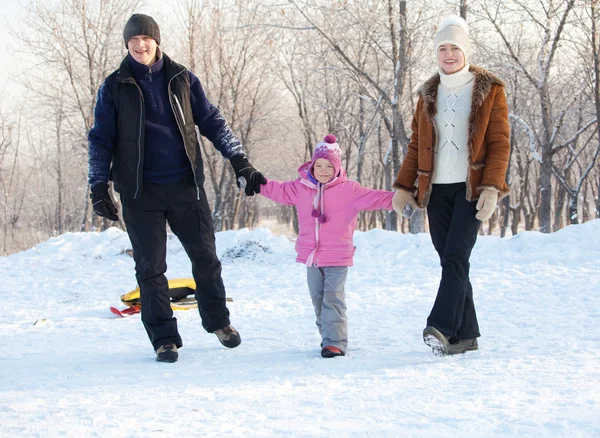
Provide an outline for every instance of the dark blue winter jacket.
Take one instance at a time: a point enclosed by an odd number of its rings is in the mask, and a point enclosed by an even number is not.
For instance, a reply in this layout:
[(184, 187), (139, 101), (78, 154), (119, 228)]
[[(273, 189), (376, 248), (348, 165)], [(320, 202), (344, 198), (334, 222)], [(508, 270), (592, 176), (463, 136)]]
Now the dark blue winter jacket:
[(197, 186), (202, 186), (204, 179), (201, 153), (196, 131), (196, 125), (201, 134), (208, 138), (226, 159), (243, 152), (241, 145), (216, 107), (208, 101), (198, 78), (184, 67), (174, 62), (163, 53), (161, 59), (149, 67), (138, 63), (128, 55), (121, 64), (120, 68), (107, 77), (99, 90), (95, 111), (95, 123), (89, 134), (89, 182), (91, 186), (112, 179), (116, 190), (124, 195), (136, 198), (140, 195), (143, 182), (166, 183), (182, 179), (193, 172)]

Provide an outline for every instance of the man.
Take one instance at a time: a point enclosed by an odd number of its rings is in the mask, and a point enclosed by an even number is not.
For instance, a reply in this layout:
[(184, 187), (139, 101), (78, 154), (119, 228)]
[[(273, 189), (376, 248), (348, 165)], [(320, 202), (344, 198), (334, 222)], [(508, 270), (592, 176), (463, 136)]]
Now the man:
[(214, 232), (211, 213), (203, 186), (204, 179), (201, 153), (195, 126), (233, 166), (239, 186), (245, 187), (245, 193), (250, 196), (260, 192), (260, 184), (266, 182), (262, 174), (252, 167), (245, 156), (241, 145), (216, 107), (209, 102), (197, 77), (160, 51), (160, 30), (153, 17), (134, 13), (125, 25), (124, 41), (129, 53), (116, 71), (109, 75), (99, 89), (95, 111), (95, 123), (89, 134), (89, 180), (94, 213), (114, 221), (118, 220), (117, 210), (108, 191), (108, 182), (111, 178), (116, 191), (120, 193), (124, 220), (133, 248), (137, 281), (140, 287), (142, 308), (141, 319), (156, 353), (156, 360), (162, 362), (176, 362), (182, 343), (168, 298), (168, 282), (166, 278), (166, 222), (180, 240), (191, 261), (199, 311), (203, 326), (208, 333), (215, 333), (224, 346), (234, 348), (242, 342), (239, 333), (231, 326), (219, 261), (216, 255)]

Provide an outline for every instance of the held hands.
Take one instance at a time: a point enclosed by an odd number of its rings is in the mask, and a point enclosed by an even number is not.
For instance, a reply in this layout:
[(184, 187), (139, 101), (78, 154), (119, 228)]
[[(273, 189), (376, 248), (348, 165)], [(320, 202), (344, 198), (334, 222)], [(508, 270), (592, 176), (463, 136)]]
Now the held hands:
[(267, 181), (263, 175), (252, 166), (244, 155), (240, 154), (230, 158), (230, 162), (236, 174), (236, 183), (239, 188), (244, 188), (246, 196), (252, 196), (256, 193), (260, 193), (260, 186), (267, 183)]
[[(392, 204), (393, 208), (397, 213), (399, 215), (403, 215), (406, 217), (410, 217), (417, 208), (417, 204), (412, 194), (405, 190), (397, 189), (394, 194), (392, 200)], [(409, 206), (410, 208), (410, 213), (405, 209)]]
[(119, 221), (117, 214), (118, 211), (113, 202), (108, 190), (108, 183), (97, 183), (92, 187), (90, 196), (92, 203), (93, 211), (99, 216), (107, 218), (113, 221)]
[(487, 221), (492, 215), (494, 211), (497, 204), (498, 198), (498, 193), (495, 189), (489, 188), (485, 188), (481, 193), (478, 201), (476, 207), (478, 211), (476, 214), (477, 219), (483, 222)]

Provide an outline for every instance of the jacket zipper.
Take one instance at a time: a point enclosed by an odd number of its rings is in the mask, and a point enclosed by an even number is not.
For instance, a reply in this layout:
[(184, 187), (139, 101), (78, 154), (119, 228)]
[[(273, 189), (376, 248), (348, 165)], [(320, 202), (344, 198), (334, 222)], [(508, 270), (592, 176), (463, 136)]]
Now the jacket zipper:
[(140, 109), (139, 127), (138, 138), (138, 158), (136, 178), (136, 190), (133, 198), (137, 198), (139, 191), (140, 179), (140, 175), (141, 155), (142, 157), (141, 148), (142, 148), (141, 141), (142, 129), (143, 123), (144, 107), (144, 103), (143, 94), (141, 89), (134, 80), (130, 83), (133, 83), (139, 91), (141, 108)]
[[(320, 224), (318, 220), (318, 218), (314, 218), (315, 226), (315, 243), (316, 243), (314, 251), (311, 253), (312, 255), (311, 265), (318, 267), (318, 260), (316, 260), (317, 251), (319, 247), (320, 237), (319, 239), (319, 234)], [(320, 194), (319, 191), (319, 183), (317, 183), (317, 195), (319, 195), (319, 201), (323, 195), (323, 189)], [(319, 202), (317, 202), (317, 204), (316, 208), (320, 210), (319, 206)]]
[(432, 191), (433, 179), (435, 168), (435, 161), (436, 157), (435, 156), (437, 152), (437, 128), (434, 121), (432, 124), (432, 132), (431, 157), (431, 170), (428, 187), (425, 190), (423, 198), (428, 200)]
[[(197, 183), (196, 178), (196, 172), (192, 161), (187, 149), (186, 144), (186, 140), (185, 133), (183, 127), (185, 124), (185, 119), (183, 111), (179, 100), (175, 94), (171, 92), (171, 84), (172, 80), (180, 74), (186, 71), (182, 70), (170, 79), (168, 85), (168, 89), (170, 104), (183, 139), (184, 145), (184, 149), (192, 166), (192, 170), (194, 177), (194, 182), (196, 186), (197, 196), (197, 200), (200, 200), (200, 189)], [(174, 100), (179, 114), (177, 112), (173, 103)]]

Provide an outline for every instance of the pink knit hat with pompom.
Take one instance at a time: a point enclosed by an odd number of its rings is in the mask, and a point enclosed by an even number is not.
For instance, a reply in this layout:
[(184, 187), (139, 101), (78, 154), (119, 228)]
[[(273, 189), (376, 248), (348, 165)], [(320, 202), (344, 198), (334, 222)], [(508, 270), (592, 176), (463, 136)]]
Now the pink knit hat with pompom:
[(329, 134), (324, 137), (324, 139), (317, 144), (314, 151), (310, 168), (313, 169), (316, 160), (320, 158), (330, 161), (334, 167), (334, 177), (338, 176), (341, 168), (341, 150), (334, 135)]

